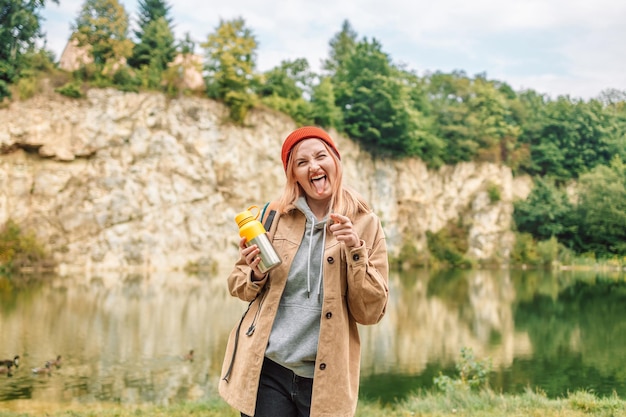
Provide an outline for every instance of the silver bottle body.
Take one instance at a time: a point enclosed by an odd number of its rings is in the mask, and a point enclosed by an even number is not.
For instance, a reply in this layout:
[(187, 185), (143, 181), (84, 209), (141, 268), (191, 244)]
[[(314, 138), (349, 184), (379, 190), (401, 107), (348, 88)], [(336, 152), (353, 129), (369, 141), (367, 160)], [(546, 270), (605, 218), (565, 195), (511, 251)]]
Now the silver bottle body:
[(281, 259), (276, 252), (266, 233), (264, 233), (255, 237), (255, 238), (248, 242), (248, 246), (251, 245), (256, 244), (260, 251), (260, 255), (261, 261), (258, 266), (260, 271), (264, 273), (283, 263)]

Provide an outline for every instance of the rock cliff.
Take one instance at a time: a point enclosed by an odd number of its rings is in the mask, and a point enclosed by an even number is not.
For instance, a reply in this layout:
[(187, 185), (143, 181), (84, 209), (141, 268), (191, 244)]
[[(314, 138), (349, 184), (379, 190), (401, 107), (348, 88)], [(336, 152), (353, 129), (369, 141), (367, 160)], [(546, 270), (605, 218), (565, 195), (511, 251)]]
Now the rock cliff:
[[(280, 156), (282, 141), (296, 126), (288, 117), (270, 111), (256, 110), (249, 115), (245, 128), (226, 123), (227, 109), (217, 102), (195, 97), (172, 99), (158, 93), (126, 93), (108, 89), (91, 89), (85, 99), (70, 99), (54, 94), (12, 103), (0, 112), (0, 225), (11, 219), (35, 233), (59, 263), (61, 270), (179, 269), (191, 264), (227, 271), (238, 256), (235, 214), (253, 204), (259, 205), (278, 196), (285, 183)], [(494, 164), (465, 163), (430, 171), (421, 160), (388, 161), (376, 158), (361, 150), (355, 142), (332, 131), (342, 155), (346, 182), (365, 196), (382, 219), (391, 255), (396, 256), (407, 241), (420, 252), (426, 253), (426, 231), (435, 232), (460, 217), (469, 228), (469, 257), (477, 259), (507, 259), (513, 240), (511, 225), (514, 199), (526, 197), (531, 187), (529, 178), (515, 178), (509, 168)], [(495, 186), (501, 199), (492, 202), (488, 190)]]

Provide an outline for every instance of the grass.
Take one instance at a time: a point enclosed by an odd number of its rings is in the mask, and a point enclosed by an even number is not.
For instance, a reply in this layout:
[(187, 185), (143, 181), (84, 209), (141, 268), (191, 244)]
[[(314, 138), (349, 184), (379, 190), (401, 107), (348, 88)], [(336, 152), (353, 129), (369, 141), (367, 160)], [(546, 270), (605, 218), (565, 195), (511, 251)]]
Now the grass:
[[(461, 390), (447, 393), (435, 392), (421, 392), (401, 402), (387, 405), (371, 402), (359, 402), (356, 417), (455, 417), (460, 416), (501, 417), (581, 417), (585, 416), (612, 417), (626, 416), (626, 402), (615, 395), (608, 397), (599, 397), (590, 392), (580, 390), (563, 398), (549, 399), (542, 393), (529, 390), (519, 395), (498, 394), (487, 389), (476, 392)], [(96, 406), (76, 405), (53, 409), (43, 404), (30, 403), (30, 401), (4, 403), (11, 411), (0, 411), (0, 417), (26, 417), (35, 416), (58, 417), (135, 417), (139, 416), (162, 417), (186, 417), (196, 415), (206, 417), (240, 417), (238, 413), (219, 399), (208, 401), (191, 402), (165, 406), (129, 406), (100, 404)]]

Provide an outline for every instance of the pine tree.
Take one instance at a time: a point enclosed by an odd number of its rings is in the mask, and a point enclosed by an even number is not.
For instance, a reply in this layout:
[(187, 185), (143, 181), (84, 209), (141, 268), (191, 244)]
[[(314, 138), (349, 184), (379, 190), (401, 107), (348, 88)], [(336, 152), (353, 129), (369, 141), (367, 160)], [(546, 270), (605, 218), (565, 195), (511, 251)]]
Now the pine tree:
[(139, 29), (135, 31), (135, 35), (139, 42), (135, 46), (131, 57), (129, 58), (128, 63), (131, 67), (140, 68), (147, 66), (152, 67), (150, 72), (157, 73), (166, 69), (168, 64), (173, 60), (176, 54), (175, 41), (172, 28), (172, 20), (168, 15), (171, 7), (163, 0), (139, 0), (139, 8), (138, 25)]
[(168, 17), (171, 7), (165, 0), (138, 0), (139, 10), (137, 21), (139, 29), (134, 32), (138, 40), (141, 40), (145, 31), (146, 26), (150, 23), (157, 20), (162, 17), (165, 18), (168, 27), (172, 28), (172, 19)]
[(164, 17), (161, 17), (147, 24), (144, 31), (142, 41), (134, 47), (132, 56), (129, 58), (128, 63), (131, 67), (140, 68), (147, 66), (152, 68), (159, 73), (167, 68), (168, 63), (172, 62), (176, 52), (174, 44), (175, 40), (173, 35)]
[(328, 71), (332, 74), (339, 70), (345, 63), (350, 56), (355, 51), (357, 43), (357, 34), (352, 27), (348, 20), (344, 20), (341, 31), (336, 34), (329, 43), (330, 49), (329, 58), (324, 61), (323, 65), (324, 69)]

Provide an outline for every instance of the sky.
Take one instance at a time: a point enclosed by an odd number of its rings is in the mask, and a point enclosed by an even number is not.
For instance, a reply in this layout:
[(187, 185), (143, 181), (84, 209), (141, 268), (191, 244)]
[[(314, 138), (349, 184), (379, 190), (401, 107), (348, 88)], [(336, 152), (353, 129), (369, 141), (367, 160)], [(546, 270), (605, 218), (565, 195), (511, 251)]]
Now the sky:
[[(464, 71), (470, 77), (483, 73), (490, 79), (505, 82), (517, 91), (531, 89), (554, 98), (563, 95), (585, 100), (597, 97), (603, 91), (610, 89), (626, 90), (626, 0), (353, 0), (169, 0), (176, 39), (181, 40), (188, 33), (197, 44), (196, 53), (203, 53), (200, 43), (213, 33), (221, 21), (242, 18), (257, 40), (257, 71), (264, 71), (279, 65), (281, 61), (306, 58), (313, 71), (319, 72), (322, 60), (328, 57), (330, 40), (340, 31), (344, 20), (348, 20), (360, 39), (378, 40), (393, 62), (421, 75), (434, 72)], [(70, 25), (77, 17), (84, 0), (59, 0), (59, 5), (48, 1), (42, 13), (47, 45), (59, 59), (70, 35)], [(138, 6), (137, 0), (119, 0), (131, 17), (131, 31), (137, 14)]]

